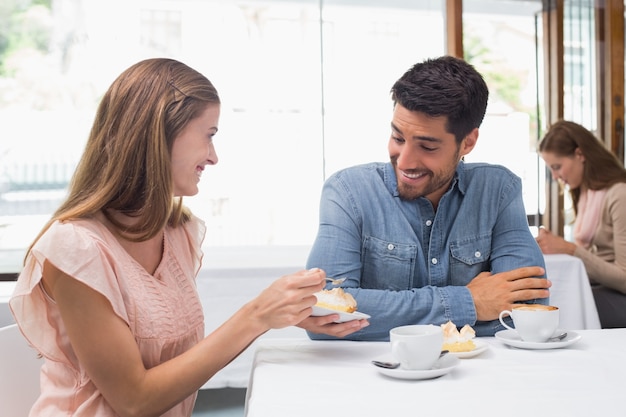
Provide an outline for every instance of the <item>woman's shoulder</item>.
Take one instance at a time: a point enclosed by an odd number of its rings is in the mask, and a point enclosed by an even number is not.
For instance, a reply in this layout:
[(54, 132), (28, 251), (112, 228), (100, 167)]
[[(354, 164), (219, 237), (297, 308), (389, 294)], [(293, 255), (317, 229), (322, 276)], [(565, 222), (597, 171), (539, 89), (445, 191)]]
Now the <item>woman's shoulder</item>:
[(200, 257), (202, 256), (201, 247), (205, 237), (206, 231), (206, 226), (203, 220), (194, 215), (193, 213), (189, 212), (189, 218), (184, 222), (176, 226), (169, 226), (167, 230), (167, 235), (172, 241), (174, 246), (179, 250), (186, 251), (190, 249), (195, 255)]
[(204, 238), (206, 230), (206, 226), (204, 221), (189, 211), (189, 218), (185, 221), (174, 227), (170, 226), (168, 228), (171, 235), (180, 237), (185, 236), (193, 241), (198, 241), (201, 243)]
[(607, 190), (607, 198), (610, 199), (625, 199), (626, 201), (626, 182), (620, 182), (615, 184), (614, 184), (610, 187)]
[(608, 189), (610, 193), (613, 189), (613, 192), (622, 192), (626, 191), (626, 182), (619, 182), (614, 184)]
[(622, 182), (613, 185), (606, 190), (606, 194), (604, 198), (603, 206), (603, 210), (608, 211), (612, 217), (617, 218), (626, 218), (626, 183)]
[(33, 246), (31, 252), (38, 260), (48, 259), (59, 267), (63, 265), (82, 264), (89, 263), (94, 259), (114, 252), (113, 237), (108, 236), (104, 226), (95, 220), (83, 219), (79, 220), (54, 221)]
[(104, 240), (103, 225), (94, 219), (75, 219), (77, 220), (54, 221), (41, 237), (40, 241), (54, 241), (64, 245), (74, 245), (80, 242), (85, 243), (89, 241)]

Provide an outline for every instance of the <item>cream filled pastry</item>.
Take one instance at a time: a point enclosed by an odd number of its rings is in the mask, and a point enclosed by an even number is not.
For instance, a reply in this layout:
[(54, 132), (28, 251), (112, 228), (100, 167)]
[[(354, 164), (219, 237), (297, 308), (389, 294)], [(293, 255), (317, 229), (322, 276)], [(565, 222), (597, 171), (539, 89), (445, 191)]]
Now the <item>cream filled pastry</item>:
[(444, 341), (442, 348), (442, 350), (447, 350), (451, 352), (466, 352), (474, 350), (477, 347), (472, 339), (475, 337), (475, 332), (473, 328), (467, 324), (459, 331), (454, 323), (450, 321), (441, 325), (443, 331)]
[(330, 290), (323, 290), (316, 293), (317, 301), (316, 306), (330, 309), (340, 311), (351, 313), (357, 310), (357, 305), (356, 301), (352, 295), (346, 292), (341, 288), (337, 287)]

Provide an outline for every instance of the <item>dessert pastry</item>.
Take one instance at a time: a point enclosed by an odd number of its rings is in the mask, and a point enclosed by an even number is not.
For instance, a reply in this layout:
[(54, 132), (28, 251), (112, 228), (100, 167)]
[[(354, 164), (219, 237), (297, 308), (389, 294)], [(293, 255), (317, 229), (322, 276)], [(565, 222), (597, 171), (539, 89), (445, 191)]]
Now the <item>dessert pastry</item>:
[(475, 332), (473, 328), (467, 324), (459, 331), (454, 323), (450, 321), (441, 325), (443, 331), (444, 341), (442, 348), (442, 350), (447, 350), (451, 352), (468, 352), (473, 350), (477, 347), (472, 339), (475, 337)]
[(316, 306), (339, 311), (351, 313), (357, 310), (357, 305), (356, 301), (352, 295), (345, 292), (341, 287), (337, 287), (330, 290), (323, 290), (316, 293), (317, 301)]

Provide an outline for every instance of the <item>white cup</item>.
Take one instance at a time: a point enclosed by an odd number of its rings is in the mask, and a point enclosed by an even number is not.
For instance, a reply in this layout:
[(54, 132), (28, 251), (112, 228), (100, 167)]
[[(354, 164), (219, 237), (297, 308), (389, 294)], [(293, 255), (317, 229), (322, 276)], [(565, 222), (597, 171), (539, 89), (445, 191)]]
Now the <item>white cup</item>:
[[(551, 337), (557, 329), (559, 324), (559, 311), (558, 307), (538, 304), (521, 304), (510, 310), (505, 310), (500, 313), (499, 318), (502, 325), (508, 329), (515, 330), (523, 341), (532, 342), (545, 342)], [(506, 315), (511, 315), (515, 328), (509, 327), (502, 318)]]
[(392, 355), (396, 361), (400, 363), (401, 369), (412, 370), (424, 370), (431, 369), (439, 357), (443, 343), (443, 333), (440, 326), (430, 325), (408, 325), (394, 328), (390, 330), (390, 338)]

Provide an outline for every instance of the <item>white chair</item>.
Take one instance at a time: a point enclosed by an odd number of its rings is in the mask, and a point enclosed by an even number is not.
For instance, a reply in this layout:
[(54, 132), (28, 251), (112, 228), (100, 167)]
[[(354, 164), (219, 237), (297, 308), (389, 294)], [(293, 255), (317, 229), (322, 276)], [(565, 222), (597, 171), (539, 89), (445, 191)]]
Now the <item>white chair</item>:
[(44, 360), (39, 358), (36, 351), (30, 347), (16, 324), (0, 328), (0, 415), (10, 417), (27, 417), (31, 407), (40, 393), (40, 370)]
[(16, 323), (13, 317), (9, 308), (9, 301), (14, 291), (16, 285), (16, 281), (4, 281), (0, 280), (0, 328)]

